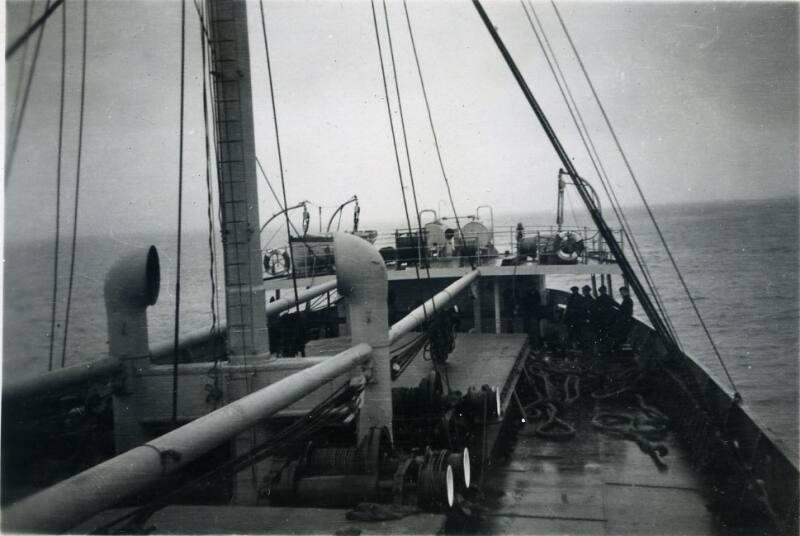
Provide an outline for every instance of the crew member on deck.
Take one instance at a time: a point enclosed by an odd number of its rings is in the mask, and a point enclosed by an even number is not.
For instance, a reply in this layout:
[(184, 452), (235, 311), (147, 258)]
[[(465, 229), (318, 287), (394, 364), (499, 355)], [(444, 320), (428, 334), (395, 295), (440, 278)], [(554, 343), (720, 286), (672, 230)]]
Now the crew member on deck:
[(529, 336), (533, 345), (538, 347), (539, 341), (540, 298), (539, 290), (534, 286), (532, 286), (522, 295), (521, 305), (523, 320), (524, 330)]
[(630, 292), (628, 288), (624, 286), (619, 288), (619, 292), (622, 297), (622, 301), (619, 307), (619, 313), (617, 323), (616, 345), (618, 346), (626, 342), (629, 333), (633, 324), (633, 301), (630, 296)]
[(607, 353), (610, 349), (611, 343), (611, 333), (620, 306), (608, 295), (606, 286), (599, 286), (599, 297), (595, 300), (592, 315), (592, 322), (595, 328), (597, 348), (600, 355)]
[(576, 343), (580, 343), (580, 337), (583, 318), (585, 314), (584, 307), (584, 301), (577, 286), (572, 286), (570, 295), (567, 300), (564, 319), (567, 327), (567, 338), (566, 342), (569, 348), (573, 349)]
[(592, 288), (588, 285), (584, 285), (582, 288), (583, 310), (584, 310), (583, 320), (584, 324), (591, 324), (592, 313), (594, 306), (594, 299), (591, 293)]
[(591, 352), (594, 344), (594, 329), (592, 321), (592, 314), (594, 306), (594, 299), (591, 292), (592, 288), (588, 285), (582, 286), (582, 301), (581, 332), (581, 342), (585, 352)]

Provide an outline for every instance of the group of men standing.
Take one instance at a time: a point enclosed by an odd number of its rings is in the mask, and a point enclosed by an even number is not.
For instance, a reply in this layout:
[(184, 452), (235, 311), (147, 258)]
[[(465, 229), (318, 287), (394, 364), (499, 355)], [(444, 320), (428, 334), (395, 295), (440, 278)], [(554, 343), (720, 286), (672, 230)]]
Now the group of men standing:
[(632, 326), (633, 318), (633, 302), (627, 287), (618, 288), (623, 301), (619, 304), (609, 295), (605, 286), (600, 286), (596, 298), (592, 293), (592, 288), (586, 284), (581, 290), (576, 286), (571, 287), (564, 319), (567, 329), (567, 344), (571, 349), (580, 346), (584, 350), (600, 355), (604, 355), (615, 349), (626, 340)]

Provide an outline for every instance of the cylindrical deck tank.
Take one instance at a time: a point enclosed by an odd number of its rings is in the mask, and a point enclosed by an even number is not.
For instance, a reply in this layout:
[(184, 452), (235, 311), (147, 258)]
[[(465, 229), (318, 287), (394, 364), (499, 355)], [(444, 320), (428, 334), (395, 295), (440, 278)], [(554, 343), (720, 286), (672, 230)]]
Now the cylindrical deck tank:
[(535, 237), (528, 237), (522, 238), (518, 241), (518, 248), (519, 254), (525, 256), (536, 257), (537, 253), (538, 241)]
[(431, 247), (441, 248), (448, 242), (445, 234), (447, 229), (445, 226), (440, 223), (435, 222), (432, 222), (425, 224), (424, 229), (427, 239), (427, 245)]
[(463, 227), (462, 231), (467, 245), (475, 245), (479, 248), (484, 248), (488, 246), (488, 244), (492, 242), (492, 232), (479, 222), (473, 221), (468, 223)]

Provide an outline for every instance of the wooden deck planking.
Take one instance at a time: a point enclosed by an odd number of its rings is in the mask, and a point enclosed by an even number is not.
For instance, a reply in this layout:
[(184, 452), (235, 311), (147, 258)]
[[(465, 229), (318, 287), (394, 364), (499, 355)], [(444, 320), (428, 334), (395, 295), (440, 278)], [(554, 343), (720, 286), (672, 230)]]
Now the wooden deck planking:
[[(491, 534), (504, 535), (528, 535), (532, 534), (551, 535), (606, 535), (604, 521), (592, 520), (548, 518), (503, 515), (505, 516), (490, 516)], [(531, 527), (534, 523), (536, 527), (536, 532), (531, 532)]]
[[(471, 386), (479, 388), (484, 384), (496, 387), (501, 390), (512, 377), (512, 370), (526, 344), (527, 336), (523, 334), (478, 334), (458, 333), (454, 350), (444, 366), (452, 389), (464, 392)], [(395, 387), (415, 387), (423, 377), (433, 370), (432, 364), (418, 356), (409, 366), (403, 375), (394, 382)], [(510, 401), (510, 392), (501, 401), (504, 410)]]
[(688, 456), (671, 433), (662, 443), (668, 447), (669, 453), (663, 460), (669, 465), (666, 471), (659, 471), (650, 457), (633, 442), (600, 432), (590, 424), (594, 412), (593, 401), (571, 408), (561, 416), (576, 427), (576, 438), (564, 441), (550, 441), (535, 436), (535, 424), (527, 424), (520, 432), (509, 462), (494, 469), (485, 483), (491, 497), (495, 491), (498, 496), (490, 506), (488, 531), (493, 533), (522, 534), (714, 534), (725, 534), (725, 530), (706, 507), (703, 484), (689, 463)]
[(657, 534), (708, 535), (724, 533), (723, 529), (716, 524), (707, 509), (701, 492), (694, 490), (667, 488), (628, 486), (606, 486), (604, 490), (606, 503), (607, 523), (608, 534)]
[[(172, 505), (156, 512), (146, 523), (146, 527), (153, 527), (156, 534), (317, 534), (332, 535), (338, 531), (349, 534), (374, 535), (409, 534), (437, 534), (443, 532), (446, 519), (442, 514), (417, 514), (390, 521), (351, 521), (347, 519), (345, 509), (192, 505)], [(72, 530), (71, 534), (86, 534), (130, 510), (119, 509), (106, 511)]]

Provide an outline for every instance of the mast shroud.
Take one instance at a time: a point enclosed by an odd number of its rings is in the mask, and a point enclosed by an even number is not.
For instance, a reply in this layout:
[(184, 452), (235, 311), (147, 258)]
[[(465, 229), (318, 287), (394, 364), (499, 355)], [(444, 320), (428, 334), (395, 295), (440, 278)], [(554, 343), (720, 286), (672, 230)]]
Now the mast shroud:
[(619, 244), (602, 216), (568, 155), (560, 142), (542, 109), (533, 95), (528, 85), (487, 14), (479, 0), (473, 0), (473, 4), (498, 48), (545, 132), (567, 173), (573, 178), (573, 182), (580, 195), (601, 235), (609, 247), (629, 284), (633, 289), (641, 305), (655, 329), (669, 349), (677, 349), (677, 345), (630, 264), (624, 254)]

